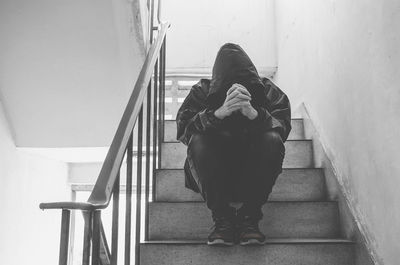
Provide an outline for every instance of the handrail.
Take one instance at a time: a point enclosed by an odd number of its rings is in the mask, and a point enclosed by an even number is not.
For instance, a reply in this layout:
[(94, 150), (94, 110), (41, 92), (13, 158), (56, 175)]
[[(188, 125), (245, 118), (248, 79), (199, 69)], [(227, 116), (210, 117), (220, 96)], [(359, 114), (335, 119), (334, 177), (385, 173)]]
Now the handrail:
[(152, 45), (146, 58), (142, 68), (120, 122), (117, 130), (110, 147), (92, 192), (87, 202), (88, 203), (66, 202), (40, 203), (40, 209), (75, 209), (88, 210), (103, 209), (107, 207), (110, 202), (113, 188), (119, 172), (122, 163), (129, 139), (140, 111), (145, 95), (146, 90), (152, 77), (153, 70), (155, 65), (169, 26), (169, 22), (162, 22), (159, 28), (159, 33), (156, 40)]
[(87, 201), (100, 207), (105, 207), (109, 204), (113, 187), (119, 171), (129, 139), (131, 133), (133, 129), (144, 99), (146, 90), (152, 77), (153, 70), (166, 35), (167, 30), (169, 26), (169, 22), (163, 22), (160, 27), (156, 42), (152, 45), (145, 61), (123, 115), (101, 170), (91, 195)]

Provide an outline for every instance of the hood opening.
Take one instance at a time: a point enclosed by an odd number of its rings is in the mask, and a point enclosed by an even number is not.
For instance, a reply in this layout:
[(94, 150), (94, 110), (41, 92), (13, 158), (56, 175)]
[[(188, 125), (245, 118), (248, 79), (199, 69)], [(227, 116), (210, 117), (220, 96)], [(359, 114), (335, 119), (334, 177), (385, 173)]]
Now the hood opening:
[(261, 105), (265, 102), (264, 86), (254, 64), (244, 50), (238, 44), (227, 43), (221, 47), (217, 54), (212, 71), (212, 77), (209, 90), (206, 101), (209, 106), (215, 108), (221, 106), (225, 99), (227, 90), (235, 83), (238, 83), (246, 87), (249, 91), (252, 97), (251, 104), (254, 106)]

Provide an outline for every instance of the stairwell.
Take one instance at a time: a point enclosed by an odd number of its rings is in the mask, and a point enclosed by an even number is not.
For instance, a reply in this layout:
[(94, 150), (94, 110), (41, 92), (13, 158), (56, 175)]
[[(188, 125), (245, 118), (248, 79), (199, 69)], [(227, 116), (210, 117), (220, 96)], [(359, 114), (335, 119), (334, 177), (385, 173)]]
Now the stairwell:
[[(164, 125), (165, 129), (161, 152), (161, 168), (157, 170), (154, 186), (155, 201), (149, 203), (149, 240), (140, 244), (140, 264), (145, 265), (174, 264), (181, 265), (263, 264), (280, 265), (287, 264), (306, 265), (354, 265), (354, 242), (341, 237), (341, 229), (338, 202), (327, 200), (323, 169), (314, 167), (313, 159), (312, 140), (305, 139), (303, 119), (297, 118), (292, 120), (292, 131), (287, 142), (283, 173), (279, 176), (268, 201), (263, 208), (264, 217), (260, 224), (260, 229), (264, 232), (268, 239), (264, 246), (250, 247), (237, 246), (231, 247), (210, 247), (204, 243), (212, 225), (211, 214), (199, 194), (194, 193), (184, 187), (183, 165), (187, 147), (176, 141), (176, 125), (174, 120), (166, 120)], [(166, 81), (166, 118), (175, 117), (177, 109), (196, 78), (191, 77), (171, 78)]]

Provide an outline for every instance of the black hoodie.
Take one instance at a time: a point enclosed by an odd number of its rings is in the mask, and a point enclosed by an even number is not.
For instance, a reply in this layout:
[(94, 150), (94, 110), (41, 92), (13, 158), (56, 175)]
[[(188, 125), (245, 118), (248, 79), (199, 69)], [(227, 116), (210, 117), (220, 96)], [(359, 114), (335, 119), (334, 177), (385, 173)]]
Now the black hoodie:
[[(212, 79), (201, 79), (198, 83), (194, 85), (178, 111), (176, 119), (177, 125), (177, 139), (187, 145), (193, 133), (216, 129), (224, 125), (232, 125), (241, 123), (240, 126), (248, 127), (247, 130), (262, 130), (277, 129), (281, 135), (283, 141), (285, 141), (291, 129), (291, 114), (289, 98), (273, 83), (267, 78), (260, 78), (256, 69), (249, 57), (239, 45), (228, 43), (221, 47), (217, 55), (213, 68)], [(223, 104), (227, 90), (235, 83), (239, 83), (246, 87), (252, 95), (251, 105), (258, 111), (258, 117), (251, 121), (239, 113), (236, 113), (222, 120), (218, 120), (213, 114), (216, 109)]]
[[(238, 124), (248, 131), (256, 131), (261, 132), (273, 129), (277, 130), (285, 142), (291, 130), (291, 112), (289, 100), (285, 93), (267, 78), (260, 78), (254, 65), (248, 56), (239, 45), (228, 43), (221, 47), (217, 55), (213, 68), (212, 79), (202, 79), (192, 87), (188, 95), (179, 109), (176, 117), (177, 127), (177, 139), (186, 145), (188, 145), (193, 134), (216, 130), (223, 128), (228, 124)], [(235, 83), (239, 83), (246, 87), (252, 95), (251, 105), (258, 111), (258, 117), (251, 121), (239, 113), (234, 114), (222, 120), (220, 120), (214, 116), (214, 111), (225, 101), (226, 91)], [(193, 177), (196, 173), (195, 168), (190, 166), (190, 163), (187, 158), (184, 165), (185, 175), (185, 186), (199, 193), (199, 190)]]

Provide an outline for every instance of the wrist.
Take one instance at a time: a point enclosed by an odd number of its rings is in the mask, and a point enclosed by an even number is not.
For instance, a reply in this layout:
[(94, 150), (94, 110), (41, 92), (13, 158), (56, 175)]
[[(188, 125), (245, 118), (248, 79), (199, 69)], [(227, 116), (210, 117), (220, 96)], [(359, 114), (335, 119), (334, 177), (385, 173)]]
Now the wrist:
[(252, 108), (249, 109), (248, 118), (251, 120), (253, 120), (257, 118), (258, 116), (258, 111), (256, 109)]
[(214, 116), (219, 119), (221, 120), (225, 118), (225, 117), (219, 107), (218, 109), (213, 112)]

